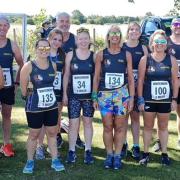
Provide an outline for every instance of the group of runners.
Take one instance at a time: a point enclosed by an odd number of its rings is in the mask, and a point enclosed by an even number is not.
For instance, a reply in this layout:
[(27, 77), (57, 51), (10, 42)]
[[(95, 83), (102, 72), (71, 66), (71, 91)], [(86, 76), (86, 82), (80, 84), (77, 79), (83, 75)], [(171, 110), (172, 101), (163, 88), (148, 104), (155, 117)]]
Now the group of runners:
[[(127, 153), (128, 146), (127, 137), (128, 121), (129, 115), (131, 120), (131, 127), (133, 139), (132, 152), (132, 157), (141, 164), (146, 165), (150, 159), (149, 151), (155, 119), (157, 117), (157, 139), (156, 146), (162, 152), (160, 162), (164, 165), (170, 165), (170, 159), (167, 154), (168, 132), (168, 123), (170, 112), (177, 110), (177, 114), (180, 115), (180, 104), (178, 64), (180, 60), (180, 18), (174, 18), (171, 25), (172, 35), (168, 38), (163, 30), (156, 30), (151, 36), (149, 42), (149, 47), (143, 46), (139, 40), (141, 33), (140, 25), (135, 22), (129, 23), (127, 31), (126, 39), (123, 43), (122, 30), (116, 25), (112, 25), (108, 31), (105, 38), (106, 44), (105, 48), (96, 53), (91, 50), (91, 40), (89, 30), (83, 27), (78, 28), (76, 36), (69, 32), (70, 26), (70, 15), (64, 12), (56, 15), (56, 27), (49, 32), (47, 39), (43, 38), (37, 41), (35, 47), (35, 59), (27, 62), (23, 65), (23, 59), (18, 45), (7, 37), (7, 33), (10, 27), (10, 23), (6, 17), (0, 15), (0, 95), (2, 119), (3, 139), (3, 143), (0, 152), (9, 157), (14, 156), (14, 150), (10, 142), (11, 120), (11, 112), (18, 86), (21, 86), (22, 99), (25, 99), (25, 109), (29, 132), (27, 143), (27, 161), (22, 173), (33, 173), (34, 167), (34, 154), (36, 159), (45, 159), (43, 144), (44, 136), (47, 135), (48, 146), (48, 150), (52, 157), (51, 167), (56, 171), (63, 171), (65, 168), (59, 156), (57, 147), (62, 145), (62, 138), (60, 133), (61, 115), (63, 106), (67, 106), (69, 123), (68, 132), (68, 139), (69, 147), (66, 160), (67, 163), (75, 163), (77, 159), (76, 152), (76, 146), (84, 148), (84, 164), (93, 164), (94, 160), (92, 148), (93, 131), (93, 127), (92, 123), (95, 110), (99, 110), (102, 118), (103, 140), (107, 154), (104, 164), (105, 169), (113, 168), (117, 170), (122, 168), (122, 159)], [(144, 121), (143, 136), (144, 149), (141, 156), (139, 143), (140, 133), (140, 113), (142, 112)], [(85, 143), (82, 142), (79, 136), (79, 132), (81, 116), (82, 109), (82, 117)], [(14, 58), (19, 66), (15, 81), (13, 78), (13, 60)], [(177, 146), (180, 147), (180, 124), (179, 117), (177, 121), (178, 133), (178, 139)]]

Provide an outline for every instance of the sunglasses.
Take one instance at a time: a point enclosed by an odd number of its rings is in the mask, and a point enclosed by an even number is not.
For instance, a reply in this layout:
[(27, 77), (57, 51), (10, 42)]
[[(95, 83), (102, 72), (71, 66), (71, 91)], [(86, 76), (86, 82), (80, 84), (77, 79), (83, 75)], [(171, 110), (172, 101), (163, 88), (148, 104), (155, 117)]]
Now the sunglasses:
[(174, 26), (175, 27), (180, 27), (180, 22), (176, 22), (171, 24)]
[(41, 51), (49, 51), (50, 49), (50, 47), (48, 46), (39, 46), (37, 49)]
[(165, 39), (156, 39), (154, 40), (155, 44), (163, 44), (163, 45), (167, 44), (167, 40)]
[(119, 32), (109, 32), (109, 36), (112, 36), (110, 37), (115, 36), (120, 36), (122, 34)]
[(84, 32), (89, 33), (89, 29), (84, 28), (80, 28), (77, 30), (77, 34)]

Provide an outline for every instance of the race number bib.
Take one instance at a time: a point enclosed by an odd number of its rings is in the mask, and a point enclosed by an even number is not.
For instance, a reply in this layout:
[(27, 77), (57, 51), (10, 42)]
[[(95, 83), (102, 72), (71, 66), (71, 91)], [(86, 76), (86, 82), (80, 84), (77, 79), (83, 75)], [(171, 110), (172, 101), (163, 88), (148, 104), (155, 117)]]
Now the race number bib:
[(134, 81), (137, 82), (138, 78), (138, 70), (137, 69), (133, 69), (133, 71)]
[(117, 88), (121, 87), (124, 83), (124, 74), (122, 73), (106, 73), (105, 76), (105, 88), (110, 89)]
[(157, 100), (161, 100), (168, 99), (170, 95), (170, 91), (169, 82), (167, 81), (152, 81), (151, 84), (151, 93), (152, 99)]
[(39, 101), (38, 102), (38, 107), (41, 108), (47, 108), (53, 106), (56, 100), (56, 98), (54, 92), (53, 87), (47, 87), (45, 88), (41, 88), (37, 89), (38, 97)]
[(178, 66), (178, 77), (180, 77), (180, 60), (177, 60)]
[(4, 68), (2, 69), (3, 71), (4, 81), (4, 85), (5, 87), (12, 86), (12, 81), (10, 72), (10, 68)]
[(73, 75), (73, 90), (74, 94), (86, 94), (91, 92), (91, 79), (90, 75)]
[(61, 84), (62, 78), (61, 80), (62, 76), (61, 72), (57, 71), (57, 74), (56, 75), (53, 83), (54, 89), (59, 90), (61, 90)]

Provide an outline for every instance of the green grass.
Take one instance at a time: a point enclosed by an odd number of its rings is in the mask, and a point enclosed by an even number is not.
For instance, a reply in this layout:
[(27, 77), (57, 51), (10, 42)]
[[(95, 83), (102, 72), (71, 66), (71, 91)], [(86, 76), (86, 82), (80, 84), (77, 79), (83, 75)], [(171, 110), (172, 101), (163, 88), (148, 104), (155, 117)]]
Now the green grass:
[[(12, 158), (0, 158), (0, 179), (7, 180), (47, 180), (60, 180), (64, 179), (69, 180), (75, 180), (98, 179), (96, 180), (123, 179), (127, 180), (132, 179), (141, 180), (164, 179), (162, 180), (180, 179), (180, 152), (176, 148), (177, 135), (176, 128), (176, 115), (171, 113), (171, 119), (169, 123), (169, 131), (170, 133), (168, 147), (170, 158), (171, 156), (172, 164), (170, 167), (163, 167), (159, 164), (160, 160), (160, 153), (152, 153), (151, 157), (151, 161), (147, 167), (143, 167), (133, 160), (130, 156), (123, 161), (124, 165), (122, 170), (118, 171), (110, 170), (104, 170), (103, 166), (103, 162), (106, 155), (102, 139), (102, 124), (100, 118), (99, 112), (96, 112), (93, 124), (94, 126), (93, 149), (93, 153), (95, 157), (95, 161), (94, 165), (89, 166), (83, 164), (83, 150), (77, 149), (77, 154), (78, 158), (76, 163), (73, 165), (69, 165), (65, 163), (66, 171), (57, 173), (50, 169), (51, 160), (48, 154), (46, 160), (38, 161), (35, 162), (35, 170), (33, 175), (23, 175), (22, 170), (26, 161), (26, 143), (28, 131), (24, 109), (23, 104), (18, 95), (18, 100), (13, 110), (12, 117), (12, 142), (16, 151), (16, 156)], [(67, 135), (63, 134), (64, 143), (62, 148), (60, 150), (61, 155), (64, 163), (66, 157), (68, 146), (67, 139)], [(132, 137), (130, 132), (128, 130), (128, 142), (131, 148), (132, 142)], [(141, 127), (141, 135), (140, 139), (142, 145), (142, 125)], [(65, 109), (63, 116), (67, 117), (67, 112)], [(0, 143), (2, 143), (2, 133), (0, 133)], [(83, 137), (83, 132), (81, 127), (81, 137)], [(140, 123), (142, 124), (142, 118)]]

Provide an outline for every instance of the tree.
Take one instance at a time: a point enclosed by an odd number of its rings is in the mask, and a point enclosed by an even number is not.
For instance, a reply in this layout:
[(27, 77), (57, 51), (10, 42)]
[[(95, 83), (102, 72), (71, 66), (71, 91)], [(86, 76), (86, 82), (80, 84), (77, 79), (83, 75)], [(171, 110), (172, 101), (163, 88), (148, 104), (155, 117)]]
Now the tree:
[(78, 10), (74, 10), (72, 13), (72, 21), (79, 22), (80, 22), (80, 24), (87, 22), (86, 21), (86, 17)]
[(174, 0), (174, 7), (171, 11), (170, 9), (170, 15), (176, 16), (180, 16), (180, 0)]

